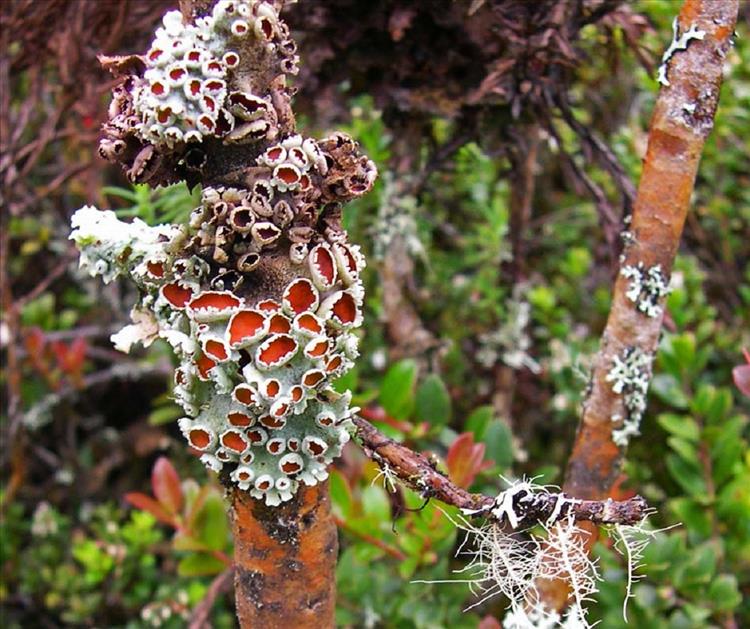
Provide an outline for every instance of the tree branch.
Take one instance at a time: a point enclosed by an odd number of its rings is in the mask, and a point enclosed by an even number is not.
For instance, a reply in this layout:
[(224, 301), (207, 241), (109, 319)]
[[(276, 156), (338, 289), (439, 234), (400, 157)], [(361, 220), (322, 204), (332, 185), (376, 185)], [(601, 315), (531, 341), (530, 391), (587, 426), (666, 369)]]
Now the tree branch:
[[(582, 498), (601, 500), (610, 495), (620, 474), (628, 439), (639, 433), (638, 426), (646, 406), (646, 392), (663, 320), (664, 290), (637, 289), (635, 282), (657, 276), (666, 289), (679, 244), (704, 143), (712, 128), (722, 81), (724, 61), (729, 50), (738, 12), (738, 0), (686, 0), (677, 20), (682, 40), (692, 28), (694, 35), (686, 39), (684, 46), (671, 46), (659, 72), (661, 87), (650, 126), (648, 147), (629, 229), (624, 235), (625, 247), (615, 285), (611, 309), (595, 362), (591, 385), (586, 397), (576, 439), (567, 467), (564, 490)], [(546, 607), (560, 609), (566, 605), (568, 588), (565, 582), (553, 581), (543, 585)], [(593, 530), (586, 543), (592, 545), (597, 538)]]
[[(356, 433), (366, 454), (383, 469), (396, 476), (405, 484), (425, 498), (435, 498), (447, 504), (458, 507), (471, 515), (495, 517), (492, 512), (497, 506), (497, 498), (469, 492), (451, 482), (449, 478), (437, 470), (434, 462), (422, 454), (416, 452), (386, 436), (361, 416), (351, 418), (356, 426)], [(518, 524), (532, 525), (538, 522), (551, 523), (567, 517), (571, 512), (576, 520), (584, 520), (599, 524), (633, 524), (641, 521), (648, 511), (647, 502), (639, 496), (623, 501), (603, 500), (580, 500), (563, 493), (538, 492), (534, 493), (520, 491), (513, 496), (513, 508), (518, 517)]]

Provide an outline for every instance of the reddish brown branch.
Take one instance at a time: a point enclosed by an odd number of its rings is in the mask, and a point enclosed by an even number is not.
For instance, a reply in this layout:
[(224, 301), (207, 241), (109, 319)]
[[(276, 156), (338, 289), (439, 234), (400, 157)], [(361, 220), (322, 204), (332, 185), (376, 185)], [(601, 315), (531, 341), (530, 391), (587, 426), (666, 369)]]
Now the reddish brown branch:
[[(355, 416), (353, 421), (357, 429), (357, 435), (366, 454), (382, 467), (397, 477), (405, 484), (425, 498), (435, 498), (441, 501), (477, 515), (488, 515), (496, 505), (496, 498), (469, 492), (451, 482), (449, 478), (437, 470), (433, 461), (384, 435), (365, 419)], [(565, 494), (542, 492), (531, 494), (519, 491), (514, 498), (514, 510), (519, 517), (519, 524), (531, 525), (538, 522), (558, 521), (572, 513), (575, 519), (593, 522), (597, 524), (633, 524), (642, 520), (648, 510), (646, 501), (639, 496), (623, 501), (603, 500), (579, 500)]]
[(337, 530), (332, 515), (327, 482), (310, 487), (302, 486), (292, 500), (276, 507), (270, 507), (235, 487), (229, 490), (235, 548), (235, 586), (238, 618), (241, 626), (274, 629), (306, 628), (325, 629), (334, 627), (335, 595), (335, 570), (338, 548)]
[[(677, 251), (704, 143), (712, 128), (720, 90), (724, 61), (730, 46), (738, 12), (738, 0), (686, 0), (678, 18), (680, 34), (693, 27), (703, 32), (702, 38), (690, 39), (686, 49), (679, 50), (665, 63), (669, 84), (661, 88), (650, 125), (648, 149), (636, 198), (630, 229), (631, 234), (621, 262), (622, 267), (643, 264), (645, 268), (659, 267), (665, 278), (669, 277)], [(626, 418), (629, 412), (623, 395), (616, 392), (608, 378), (616, 358), (633, 351), (652, 358), (656, 350), (663, 319), (662, 309), (653, 316), (645, 315), (626, 294), (630, 287), (630, 280), (620, 274), (615, 282), (612, 306), (595, 363), (591, 387), (583, 406), (583, 413), (562, 489), (582, 498), (603, 499), (610, 495), (620, 474), (625, 448), (613, 440), (613, 431), (621, 427), (619, 418)], [(548, 607), (563, 608), (567, 598), (567, 584), (553, 581), (545, 596)], [(591, 534), (589, 544), (597, 537)]]

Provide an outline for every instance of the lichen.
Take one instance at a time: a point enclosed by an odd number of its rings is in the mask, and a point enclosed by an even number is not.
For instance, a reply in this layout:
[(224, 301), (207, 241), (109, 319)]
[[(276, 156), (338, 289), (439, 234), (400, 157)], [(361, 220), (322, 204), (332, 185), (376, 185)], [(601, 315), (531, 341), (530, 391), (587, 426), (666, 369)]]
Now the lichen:
[(619, 356), (614, 357), (612, 367), (605, 377), (606, 381), (611, 383), (613, 392), (623, 396), (623, 402), (626, 412), (624, 417), (617, 414), (612, 417), (612, 421), (619, 425), (612, 431), (612, 437), (615, 444), (621, 447), (627, 446), (631, 437), (638, 435), (641, 421), (647, 405), (646, 398), (650, 379), (653, 356), (636, 347), (626, 347)]
[(519, 284), (514, 290), (512, 297), (505, 301), (506, 312), (505, 319), (495, 330), (481, 335), (479, 339), (481, 345), (476, 355), (479, 363), (487, 368), (492, 368), (499, 360), (514, 369), (528, 369), (533, 373), (538, 373), (542, 370), (538, 362), (528, 353), (531, 346), (531, 339), (528, 332), (531, 311), (529, 303), (525, 300), (524, 296), (527, 286)]
[(104, 63), (117, 77), (132, 70), (115, 89), (99, 150), (103, 158), (123, 163), (131, 180), (138, 182), (168, 183), (200, 174), (210, 157), (206, 143), (218, 140), (224, 146), (256, 144), (277, 139), (282, 125), (273, 99), (279, 77), (297, 74), (296, 46), (273, 4), (262, 0), (219, 0), (208, 15), (186, 23), (178, 10), (166, 14), (147, 52), (140, 56), (105, 58)]
[(670, 291), (668, 279), (658, 264), (648, 268), (640, 261), (636, 266), (630, 265), (621, 268), (620, 274), (630, 280), (628, 289), (625, 294), (627, 298), (635, 304), (636, 309), (651, 318), (659, 317), (662, 313), (662, 307), (661, 302), (662, 298), (668, 295)]
[(360, 275), (366, 260), (341, 227), (341, 204), (370, 190), (376, 177), (375, 165), (359, 152), (353, 140), (340, 132), (319, 141), (293, 133), (293, 123), (280, 121), (284, 108), (269, 93), (276, 78), (296, 70), (295, 47), (273, 4), (257, 0), (219, 0), (211, 14), (186, 24), (179, 12), (169, 12), (144, 58), (144, 74), (132, 73), (116, 88), (103, 143), (105, 156), (129, 166), (133, 145), (139, 152), (129, 171), (133, 180), (163, 159), (172, 170), (155, 179), (183, 178), (187, 170), (202, 168), (191, 151), (211, 138), (212, 151), (228, 144), (252, 144), (251, 150), (239, 149), (229, 185), (207, 185), (187, 224), (150, 226), (137, 219), (130, 223), (120, 221), (113, 213), (86, 206), (73, 215), (71, 237), (81, 251), (81, 265), (107, 282), (124, 275), (137, 283), (140, 299), (131, 312), (132, 323), (112, 337), (117, 349), (128, 352), (137, 342), (146, 345), (161, 337), (171, 346), (177, 358), (173, 394), (186, 415), (178, 421), (182, 433), (206, 466), (270, 506), (291, 499), (301, 482), (311, 486), (327, 478), (327, 468), (349, 438), (351, 394), (334, 392), (330, 383), (350, 369), (358, 355), (357, 328), (361, 325), (364, 290)]
[(697, 28), (696, 24), (691, 24), (680, 36), (679, 31), (679, 23), (677, 18), (675, 18), (672, 25), (673, 33), (673, 40), (663, 54), (657, 74), (657, 81), (663, 86), (671, 86), (667, 76), (668, 70), (668, 65), (671, 58), (676, 51), (686, 50), (691, 40), (703, 40), (706, 34), (706, 32)]
[(383, 178), (383, 190), (376, 220), (372, 228), (374, 256), (377, 260), (384, 260), (396, 240), (403, 242), (407, 253), (413, 258), (424, 258), (425, 250), (419, 236), (415, 216), (418, 205), (418, 201), (414, 195), (405, 191), (410, 180), (407, 176), (397, 183), (391, 173), (387, 173)]

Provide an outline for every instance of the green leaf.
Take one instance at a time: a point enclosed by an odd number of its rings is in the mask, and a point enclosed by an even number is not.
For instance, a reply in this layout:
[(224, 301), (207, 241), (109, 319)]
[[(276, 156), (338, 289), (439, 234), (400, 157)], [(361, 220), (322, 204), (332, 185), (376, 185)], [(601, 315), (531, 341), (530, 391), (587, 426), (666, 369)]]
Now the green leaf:
[(417, 389), (416, 398), (416, 418), (434, 425), (445, 425), (451, 420), (451, 399), (447, 389), (440, 377), (434, 374), (429, 374)]
[(711, 603), (714, 608), (721, 611), (729, 611), (737, 607), (742, 601), (742, 597), (739, 590), (736, 576), (729, 574), (722, 574), (715, 578), (709, 587), (707, 594), (707, 601)]
[(378, 530), (381, 523), (385, 523), (390, 521), (391, 513), (389, 501), (384, 489), (377, 486), (369, 485), (362, 490), (362, 503), (364, 514), (367, 516), (366, 521), (372, 530)]
[(498, 419), (494, 419), (489, 424), (482, 439), (486, 446), (485, 458), (493, 461), (502, 468), (506, 468), (510, 467), (513, 461), (513, 454), (512, 433), (508, 425), (502, 420)]
[(652, 378), (651, 389), (656, 396), (664, 402), (678, 409), (687, 409), (689, 404), (688, 398), (674, 375), (666, 373), (656, 375)]
[(417, 364), (412, 360), (403, 360), (390, 367), (383, 379), (380, 392), (380, 403), (388, 414), (398, 419), (407, 419), (412, 413), (414, 406), (414, 390), (417, 372)]
[(554, 291), (550, 287), (540, 285), (533, 288), (529, 291), (527, 298), (530, 304), (536, 308), (544, 312), (549, 312), (555, 307), (556, 299)]
[(696, 461), (698, 456), (695, 444), (676, 436), (670, 436), (667, 440), (668, 445), (678, 454), (684, 459), (688, 461)]
[(720, 423), (726, 416), (732, 408), (732, 393), (726, 388), (720, 388), (715, 391), (712, 402), (707, 410), (706, 415), (709, 423), (714, 424)]
[(695, 442), (699, 441), (700, 433), (700, 429), (696, 421), (688, 416), (666, 413), (658, 416), (657, 420), (660, 426), (673, 435)]
[(177, 533), (172, 540), (172, 545), (175, 550), (182, 551), (204, 551), (206, 548), (203, 542), (191, 536), (180, 533)]
[(419, 560), (419, 556), (411, 556), (406, 559), (400, 563), (398, 569), (400, 577), (405, 580), (411, 578), (416, 570), (418, 566)]
[(702, 471), (697, 461), (688, 461), (674, 454), (669, 454), (666, 459), (667, 468), (675, 481), (690, 495), (699, 499), (705, 499), (707, 492), (705, 484), (702, 475)]
[(687, 562), (677, 571), (676, 580), (678, 587), (683, 588), (699, 584), (706, 584), (711, 581), (716, 568), (717, 558), (717, 549), (715, 545), (710, 543), (705, 543), (697, 548), (693, 549)]
[(342, 394), (349, 390), (352, 391), (356, 390), (358, 379), (358, 370), (356, 366), (346, 373), (338, 378), (333, 383), (334, 390)]
[(677, 520), (683, 524), (689, 533), (705, 538), (710, 537), (712, 525), (710, 514), (705, 505), (686, 497), (681, 497), (673, 499), (669, 502), (669, 506)]
[(193, 523), (193, 533), (195, 537), (204, 543), (207, 548), (214, 550), (221, 550), (226, 546), (228, 537), (228, 523), (223, 501), (219, 495), (213, 493), (208, 495), (201, 509), (196, 516)]
[(494, 416), (494, 410), (492, 406), (487, 405), (476, 408), (470, 415), (466, 421), (465, 429), (473, 433), (476, 441), (482, 441), (486, 431), (490, 423)]
[(685, 333), (672, 338), (671, 346), (673, 354), (682, 371), (687, 372), (693, 367), (696, 351), (696, 342), (693, 334)]
[(169, 423), (184, 415), (184, 412), (178, 405), (171, 403), (166, 405), (157, 407), (149, 414), (148, 421), (150, 425), (156, 426)]
[(220, 573), (226, 568), (225, 564), (220, 560), (210, 554), (202, 553), (193, 553), (181, 559), (177, 567), (178, 576), (187, 577), (213, 575)]
[(352, 506), (353, 500), (350, 488), (345, 477), (337, 469), (330, 469), (329, 485), (334, 508), (338, 510), (341, 516), (345, 518), (349, 517), (352, 511)]
[(585, 276), (588, 272), (591, 264), (592, 258), (591, 254), (588, 249), (581, 247), (571, 247), (568, 251), (561, 265), (561, 270), (566, 277), (577, 278)]

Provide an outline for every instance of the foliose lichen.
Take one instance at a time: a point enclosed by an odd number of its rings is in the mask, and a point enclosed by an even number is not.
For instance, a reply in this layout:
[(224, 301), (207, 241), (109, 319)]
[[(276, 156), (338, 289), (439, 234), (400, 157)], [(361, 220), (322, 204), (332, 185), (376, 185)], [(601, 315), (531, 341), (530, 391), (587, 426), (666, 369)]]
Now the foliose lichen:
[(662, 271), (660, 263), (648, 268), (640, 261), (636, 266), (628, 265), (621, 268), (620, 274), (630, 280), (628, 289), (625, 294), (628, 299), (635, 304), (636, 309), (652, 319), (661, 315), (662, 311), (661, 300), (670, 293), (668, 277)]
[[(141, 142), (141, 152), (170, 158), (173, 175), (181, 175), (173, 159), (190, 145), (213, 141), (216, 152), (225, 144), (250, 142), (225, 180), (204, 186), (201, 202), (185, 225), (150, 226), (137, 219), (130, 223), (121, 222), (113, 213), (86, 206), (73, 215), (71, 237), (81, 251), (81, 266), (107, 281), (126, 275), (138, 286), (140, 297), (131, 314), (132, 322), (111, 339), (123, 352), (161, 337), (171, 345), (179, 361), (174, 378), (174, 397), (185, 413), (178, 426), (206, 466), (222, 474), (223, 478), (272, 506), (291, 499), (301, 483), (313, 485), (327, 478), (327, 467), (349, 439), (351, 394), (336, 394), (330, 382), (350, 369), (358, 355), (356, 329), (361, 325), (364, 293), (360, 275), (366, 261), (341, 226), (341, 204), (372, 189), (377, 170), (347, 135), (337, 133), (319, 142), (296, 134), (290, 121), (282, 122), (285, 104), (260, 92), (236, 89), (239, 84), (270, 86), (278, 75), (292, 70), (293, 44), (273, 5), (263, 1), (220, 0), (210, 14), (188, 25), (177, 12), (168, 14), (146, 57), (146, 73), (128, 76), (115, 92), (115, 103), (124, 95), (135, 121), (123, 140)], [(190, 81), (200, 81), (200, 98), (210, 97), (217, 111), (236, 126), (224, 133), (201, 122), (197, 107), (204, 107), (201, 116), (211, 114), (211, 107), (192, 98)], [(263, 120), (265, 132), (240, 138), (236, 132)], [(116, 106), (105, 129), (105, 147), (111, 139), (108, 135), (123, 112)], [(169, 109), (170, 124), (152, 123), (165, 106)]]
[(612, 437), (615, 444), (622, 447), (627, 446), (631, 437), (638, 435), (641, 421), (647, 405), (647, 393), (650, 379), (653, 356), (634, 346), (625, 348), (619, 355), (614, 357), (612, 367), (605, 377), (606, 381), (612, 383), (613, 392), (623, 396), (623, 402), (627, 414), (623, 417), (617, 414), (612, 417), (612, 421), (620, 425), (612, 433)]
[(281, 131), (278, 111), (274, 104), (274, 94), (279, 92), (279, 76), (297, 74), (296, 45), (273, 3), (256, 0), (219, 0), (208, 15), (186, 23), (179, 11), (168, 11), (145, 55), (103, 58), (104, 65), (116, 75), (127, 77), (115, 89), (99, 150), (103, 158), (124, 163), (130, 180), (140, 182), (169, 183), (203, 171), (212, 152), (216, 153), (217, 142), (224, 146), (247, 145), (275, 139)]

